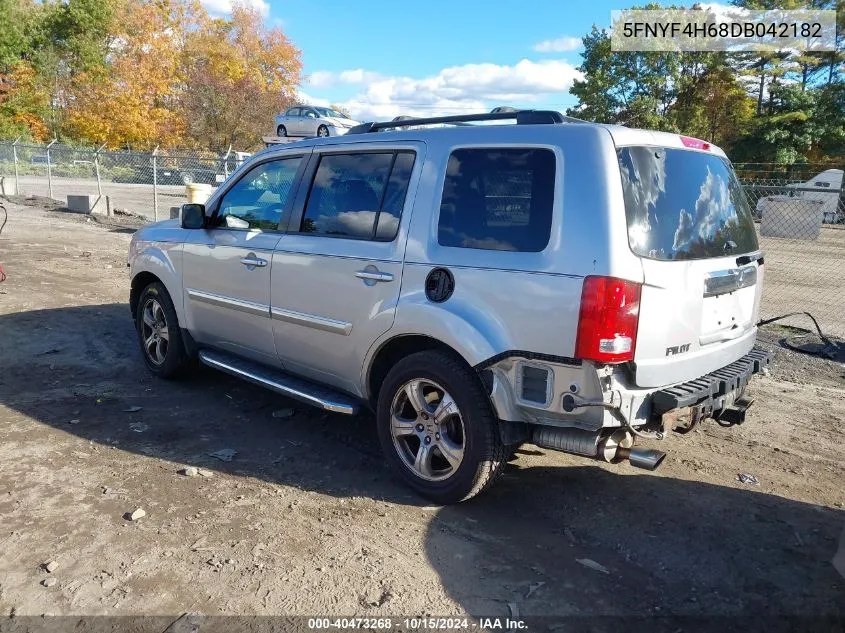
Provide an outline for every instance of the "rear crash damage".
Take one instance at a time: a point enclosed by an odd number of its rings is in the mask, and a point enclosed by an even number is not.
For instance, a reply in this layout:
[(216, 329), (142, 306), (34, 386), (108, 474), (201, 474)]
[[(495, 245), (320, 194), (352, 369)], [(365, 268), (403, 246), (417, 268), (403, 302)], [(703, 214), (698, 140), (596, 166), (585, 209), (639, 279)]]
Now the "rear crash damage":
[(619, 365), (596, 365), (590, 362), (547, 357), (507, 356), (482, 365), (479, 369), (499, 418), (503, 441), (510, 446), (528, 442), (544, 448), (613, 463), (627, 461), (633, 466), (649, 470), (657, 469), (667, 455), (662, 451), (635, 447), (636, 439), (664, 440), (671, 433), (687, 434), (704, 420), (711, 419), (723, 426), (742, 424), (753, 402), (744, 391), (753, 375), (767, 371), (771, 353), (756, 347), (747, 354), (726, 366), (696, 379), (660, 389), (640, 389), (633, 386), (627, 369)]

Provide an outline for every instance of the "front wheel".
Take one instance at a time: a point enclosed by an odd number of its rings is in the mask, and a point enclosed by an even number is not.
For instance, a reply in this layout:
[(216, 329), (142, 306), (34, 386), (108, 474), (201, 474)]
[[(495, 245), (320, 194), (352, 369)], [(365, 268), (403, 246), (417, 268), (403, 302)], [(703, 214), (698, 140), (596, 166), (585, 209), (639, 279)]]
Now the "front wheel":
[(154, 374), (163, 378), (175, 377), (187, 370), (192, 364), (193, 360), (186, 351), (174, 306), (168, 292), (160, 282), (155, 282), (148, 285), (140, 295), (136, 312), (136, 328), (143, 358), (148, 369)]
[(491, 405), (481, 383), (471, 369), (452, 355), (439, 351), (423, 351), (403, 359), (390, 370), (380, 390), (377, 408), (377, 419), (379, 439), (391, 469), (413, 489), (440, 504), (456, 503), (473, 497), (490, 485), (502, 471), (506, 458)]
[(320, 125), (318, 128), (317, 132), (317, 136), (320, 137), (327, 137), (329, 136), (329, 132), (328, 127), (324, 125)]

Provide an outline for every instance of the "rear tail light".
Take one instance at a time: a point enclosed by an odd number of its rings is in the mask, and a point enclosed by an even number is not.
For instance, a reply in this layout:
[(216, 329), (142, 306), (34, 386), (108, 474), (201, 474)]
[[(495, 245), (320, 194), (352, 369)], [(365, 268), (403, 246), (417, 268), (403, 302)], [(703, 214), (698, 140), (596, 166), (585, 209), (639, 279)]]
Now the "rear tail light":
[(612, 277), (594, 276), (586, 276), (583, 285), (577, 334), (575, 356), (580, 359), (591, 360), (606, 363), (617, 363), (633, 360), (637, 334), (641, 288), (640, 284)]
[(697, 149), (706, 150), (710, 150), (710, 143), (696, 138), (684, 136), (680, 136), (682, 144), (686, 147)]

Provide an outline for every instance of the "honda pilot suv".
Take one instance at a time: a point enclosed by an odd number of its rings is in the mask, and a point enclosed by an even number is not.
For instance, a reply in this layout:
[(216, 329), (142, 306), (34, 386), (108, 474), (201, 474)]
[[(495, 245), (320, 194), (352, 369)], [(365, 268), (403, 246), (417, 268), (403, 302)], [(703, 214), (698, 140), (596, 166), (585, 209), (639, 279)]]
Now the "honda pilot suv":
[(169, 379), (199, 362), (330, 412), (353, 415), (362, 408), (373, 410), (381, 444), (391, 469), (414, 489), (442, 504), (470, 498), (494, 481), (518, 446), (527, 443), (597, 459), (655, 469), (666, 454), (634, 442), (662, 438), (672, 429), (684, 432), (708, 417), (726, 425), (743, 422), (749, 403), (745, 384), (770, 361), (767, 353), (754, 348), (764, 269), (751, 213), (725, 153), (710, 143), (678, 135), (587, 123), (547, 111), (522, 111), (361, 124), (341, 138), (314, 139), (269, 148), (249, 159), (202, 205), (183, 205), (180, 218), (138, 230), (130, 245), (131, 307), (145, 364), (156, 375)]

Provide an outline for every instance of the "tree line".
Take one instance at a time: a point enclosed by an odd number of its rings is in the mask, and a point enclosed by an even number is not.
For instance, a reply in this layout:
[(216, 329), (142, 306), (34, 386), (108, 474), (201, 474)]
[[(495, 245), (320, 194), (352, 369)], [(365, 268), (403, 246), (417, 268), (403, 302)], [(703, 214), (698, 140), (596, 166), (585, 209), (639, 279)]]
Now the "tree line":
[(254, 146), (271, 127), (273, 115), (293, 102), (301, 73), (301, 53), (278, 27), (267, 27), (259, 11), (236, 3), (230, 17), (211, 17), (197, 0), (0, 0), (0, 139), (21, 136), (32, 141), (58, 140), (89, 145), (149, 150), (155, 147), (187, 147), (217, 151)]
[[(824, 53), (624, 52), (612, 52), (609, 32), (594, 26), (583, 38), (583, 61), (579, 68), (586, 76), (574, 83), (571, 92), (580, 102), (566, 114), (594, 121), (688, 134), (714, 143), (725, 149), (734, 162), (845, 164), (845, 56), (843, 42), (845, 35), (845, 0), (814, 0), (808, 3), (789, 0), (734, 0), (733, 5), (749, 9), (837, 9), (837, 51)], [(651, 4), (633, 8), (662, 9), (659, 5)]]

